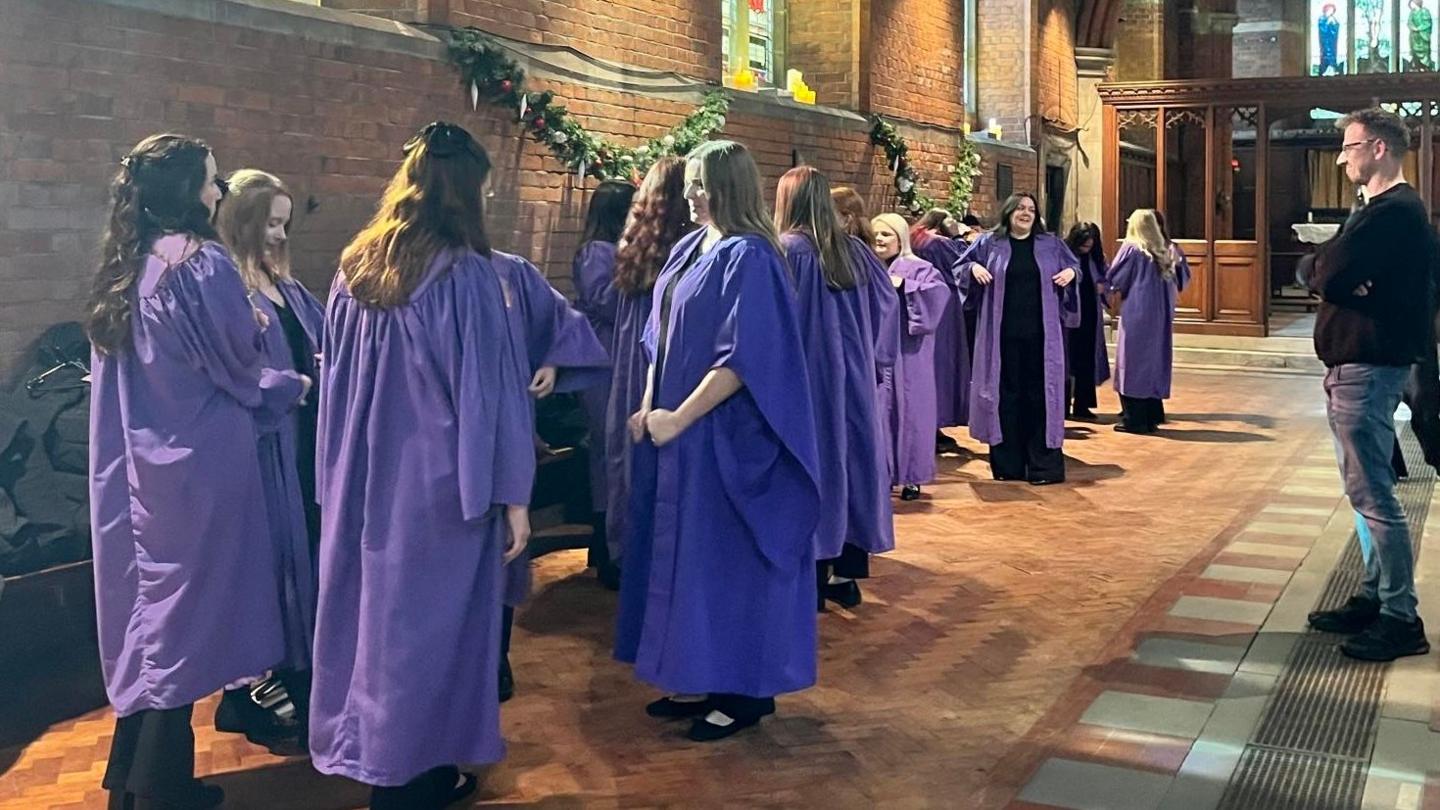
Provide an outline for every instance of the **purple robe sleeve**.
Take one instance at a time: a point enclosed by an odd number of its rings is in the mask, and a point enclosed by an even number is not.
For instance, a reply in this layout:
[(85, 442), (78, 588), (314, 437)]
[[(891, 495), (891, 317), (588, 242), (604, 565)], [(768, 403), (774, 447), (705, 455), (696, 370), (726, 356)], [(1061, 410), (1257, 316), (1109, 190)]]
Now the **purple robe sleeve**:
[(981, 285), (974, 281), (972, 271), (976, 265), (988, 267), (993, 236), (987, 233), (966, 249), (952, 268), (935, 268), (943, 274), (949, 272), (953, 275), (955, 286), (963, 309), (970, 310), (977, 308), (984, 297), (985, 285)]
[(206, 244), (198, 254), (170, 271), (176, 275), (159, 302), (159, 309), (145, 314), (170, 320), (184, 347), (190, 363), (222, 390), (253, 411), (261, 427), (272, 426), (296, 405), (304, 388), (298, 372), (261, 367), (264, 339), (240, 276), (228, 253), (218, 245)]
[(618, 293), (614, 286), (613, 279), (615, 264), (615, 246), (608, 243), (592, 241), (586, 243), (577, 254), (572, 263), (572, 276), (577, 291), (576, 308), (587, 317), (597, 333), (609, 333), (613, 330), (618, 303)]
[(940, 323), (952, 293), (938, 272), (928, 265), (924, 265), (923, 271), (903, 280), (901, 289), (906, 310), (905, 333), (911, 336), (921, 336), (934, 333)]
[(1179, 246), (1172, 243), (1170, 247), (1175, 259), (1174, 271), (1177, 291), (1183, 291), (1190, 280), (1191, 272), (1185, 252)]
[(1068, 329), (1078, 328), (1081, 324), (1080, 299), (1077, 281), (1079, 281), (1080, 261), (1064, 241), (1052, 235), (1048, 239), (1055, 247), (1059, 265), (1057, 272), (1070, 269), (1076, 273), (1076, 279), (1066, 286), (1056, 288), (1059, 297), (1062, 323)]
[(1127, 243), (1121, 247), (1107, 273), (1107, 283), (1110, 291), (1119, 293), (1122, 297), (1126, 295), (1134, 282), (1137, 262), (1142, 253), (1132, 245)]
[(525, 330), (532, 373), (545, 365), (559, 369), (555, 392), (573, 392), (603, 384), (609, 379), (609, 356), (585, 316), (571, 306), (567, 300), (547, 282), (534, 265), (518, 257), (502, 257), (496, 253), (497, 260), (508, 259), (514, 271), (510, 276), (516, 284), (526, 319)]
[(888, 271), (871, 249), (851, 236), (852, 253), (857, 261), (857, 274), (865, 276), (863, 287), (869, 303), (876, 369), (891, 367), (897, 362), (899, 354), (899, 305), (890, 280)]
[(512, 346), (506, 319), (503, 295), (495, 275), (475, 253), (460, 259), (443, 282), (452, 286), (452, 296), (435, 296), (426, 318), (427, 335), (451, 399), (458, 432), (456, 451), (462, 513), (466, 520), (480, 520), (495, 504), (528, 505), (536, 469), (529, 400), (525, 393), (525, 370), (521, 365), (527, 348)]

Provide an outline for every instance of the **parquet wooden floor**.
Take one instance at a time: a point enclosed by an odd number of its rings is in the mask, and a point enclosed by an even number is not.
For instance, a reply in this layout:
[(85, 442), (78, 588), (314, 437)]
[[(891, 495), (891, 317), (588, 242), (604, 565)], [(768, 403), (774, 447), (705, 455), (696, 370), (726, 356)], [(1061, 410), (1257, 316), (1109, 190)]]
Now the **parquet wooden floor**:
[[(779, 700), (779, 713), (756, 730), (708, 747), (683, 741), (680, 727), (657, 724), (640, 711), (654, 695), (608, 656), (615, 597), (583, 573), (581, 552), (556, 553), (537, 563), (537, 593), (518, 618), (513, 654), (518, 696), (503, 709), (510, 758), (485, 772), (477, 804), (552, 807), (774, 807), (999, 808), (1013, 799), (1038, 746), (1050, 745), (1041, 721), (1087, 666), (1106, 660), (1108, 644), (1182, 570), (1203, 563), (1274, 495), (1279, 474), (1327, 439), (1319, 378), (1182, 372), (1168, 407), (1172, 423), (1154, 438), (1116, 434), (1108, 425), (1069, 425), (1069, 483), (1040, 489), (990, 481), (981, 448), (965, 438), (962, 455), (942, 460), (943, 481), (926, 488), (923, 500), (897, 505), (898, 551), (876, 561), (862, 607), (821, 616), (821, 683), (814, 689)], [(0, 753), (0, 807), (51, 810), (104, 806), (100, 782), (112, 721), (103, 709), (54, 727), (24, 748)], [(227, 790), (229, 808), (347, 808), (364, 805), (365, 791), (343, 780), (321, 778), (301, 759), (281, 759), (209, 726), (214, 698), (197, 708), (198, 769)], [(1115, 396), (1102, 391), (1102, 411), (1116, 411)]]

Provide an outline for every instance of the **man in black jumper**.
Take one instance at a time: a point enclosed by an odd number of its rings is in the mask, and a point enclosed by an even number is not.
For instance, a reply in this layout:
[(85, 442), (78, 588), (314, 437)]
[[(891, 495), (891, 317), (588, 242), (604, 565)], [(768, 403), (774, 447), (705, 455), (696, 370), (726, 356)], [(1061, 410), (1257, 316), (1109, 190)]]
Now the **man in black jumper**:
[(1394, 415), (1413, 365), (1434, 350), (1431, 303), (1436, 240), (1421, 198), (1402, 176), (1402, 161), (1409, 144), (1409, 129), (1398, 116), (1376, 108), (1348, 114), (1338, 124), (1345, 131), (1338, 164), (1345, 166), (1347, 177), (1360, 187), (1365, 204), (1337, 235), (1319, 248), (1309, 286), (1322, 297), (1313, 338), (1317, 353), (1326, 366), (1327, 415), (1335, 438), (1345, 492), (1367, 526), (1373, 547), (1366, 550), (1365, 575), (1361, 592), (1340, 609), (1311, 613), (1310, 626), (1322, 631), (1352, 634), (1340, 647), (1347, 656), (1380, 662), (1429, 652), (1414, 590), (1412, 545), (1405, 515), (1395, 493), (1396, 475), (1390, 464), (1395, 437)]

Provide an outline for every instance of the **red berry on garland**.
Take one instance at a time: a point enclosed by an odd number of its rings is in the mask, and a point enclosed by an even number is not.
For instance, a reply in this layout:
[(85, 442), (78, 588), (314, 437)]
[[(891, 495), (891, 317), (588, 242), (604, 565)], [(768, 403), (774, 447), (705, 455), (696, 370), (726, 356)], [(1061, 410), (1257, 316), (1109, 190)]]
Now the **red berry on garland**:
[(537, 129), (546, 129), (546, 123), (545, 119), (541, 118), (536, 118), (533, 122), (533, 126)]
[(513, 82), (507, 78), (500, 83), (500, 88), (502, 92), (507, 93), (511, 92), (513, 88)]

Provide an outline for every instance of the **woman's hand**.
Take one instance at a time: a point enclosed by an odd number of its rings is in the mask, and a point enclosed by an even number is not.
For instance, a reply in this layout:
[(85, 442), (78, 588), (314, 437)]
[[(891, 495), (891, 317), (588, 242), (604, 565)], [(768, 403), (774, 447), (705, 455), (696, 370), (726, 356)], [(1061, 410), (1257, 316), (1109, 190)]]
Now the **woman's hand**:
[(1052, 281), (1058, 286), (1063, 288), (1072, 283), (1076, 277), (1076, 271), (1072, 268), (1065, 268), (1058, 273), (1052, 276)]
[(299, 375), (302, 386), (302, 392), (297, 402), (298, 407), (306, 405), (308, 396), (313, 386), (313, 379), (307, 375)]
[(648, 412), (645, 419), (645, 426), (655, 446), (660, 447), (670, 442), (682, 432), (684, 428), (675, 412), (663, 409), (656, 409)]
[(537, 400), (547, 397), (554, 391), (557, 375), (557, 369), (553, 366), (545, 366), (537, 370), (528, 388), (529, 393)]
[(649, 409), (642, 408), (634, 413), (628, 418), (627, 422), (632, 442), (637, 443), (643, 440), (646, 435), (646, 425)]
[(507, 542), (502, 558), (504, 563), (509, 563), (523, 554), (527, 548), (531, 532), (527, 505), (506, 505), (506, 514), (508, 533)]
[(894, 274), (890, 274), (890, 280), (893, 286), (897, 289), (899, 289), (903, 286), (904, 278)]
[(974, 280), (982, 286), (986, 286), (993, 282), (994, 278), (992, 274), (982, 265), (976, 263), (971, 266), (971, 273)]

